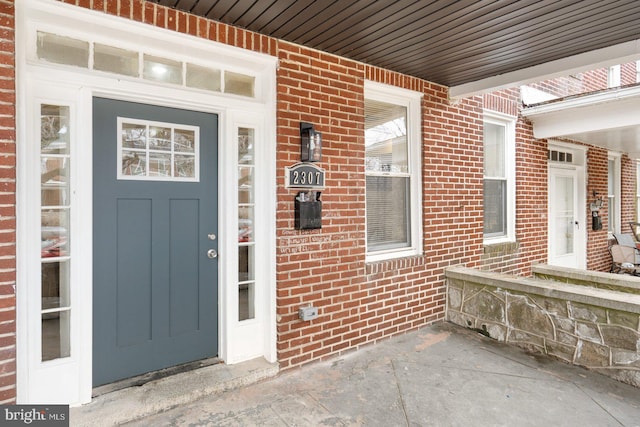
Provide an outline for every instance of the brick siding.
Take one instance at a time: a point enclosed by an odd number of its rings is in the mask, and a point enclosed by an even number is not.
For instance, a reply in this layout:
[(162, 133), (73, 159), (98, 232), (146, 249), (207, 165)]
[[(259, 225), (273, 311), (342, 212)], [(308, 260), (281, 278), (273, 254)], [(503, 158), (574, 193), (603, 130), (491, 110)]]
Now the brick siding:
[(15, 19), (14, 1), (0, 0), (0, 171), (0, 404), (14, 403), (16, 398), (16, 297), (15, 293), (16, 277), (16, 220), (15, 209), (16, 169), (15, 144), (16, 140), (15, 119)]
[[(59, 0), (74, 5), (278, 57), (280, 64), (277, 74), (277, 272), (277, 349), (280, 366), (286, 369), (361, 346), (444, 318), (445, 300), (444, 268), (459, 264), (529, 275), (531, 263), (546, 260), (546, 208), (547, 202), (546, 141), (534, 140), (531, 125), (520, 118), (517, 125), (517, 245), (486, 250), (483, 245), (483, 179), (482, 108), (489, 108), (517, 116), (520, 101), (517, 89), (450, 103), (445, 87), (225, 25), (141, 0)], [(364, 86), (365, 79), (418, 91), (424, 95), (422, 106), (423, 227), (424, 255), (391, 261), (365, 263)], [(14, 20), (13, 1), (0, 1), (0, 30), (4, 42), (0, 67), (0, 151), (0, 210), (2, 236), (0, 243), (0, 307), (0, 403), (15, 401), (15, 163)], [(294, 192), (284, 189), (283, 168), (299, 161), (299, 121), (312, 122), (323, 135), (323, 167), (327, 169), (327, 190), (323, 192), (323, 229), (310, 231), (294, 230)], [(603, 86), (602, 76), (597, 71), (533, 85), (563, 96)], [(606, 150), (589, 148), (588, 191), (607, 194)], [(588, 233), (589, 268), (602, 269), (604, 232)], [(319, 307), (319, 318), (309, 322), (299, 321), (297, 313), (300, 306), (310, 304)], [(624, 189), (636, 177), (633, 163), (623, 160)], [(624, 78), (629, 79), (632, 71), (625, 69)]]

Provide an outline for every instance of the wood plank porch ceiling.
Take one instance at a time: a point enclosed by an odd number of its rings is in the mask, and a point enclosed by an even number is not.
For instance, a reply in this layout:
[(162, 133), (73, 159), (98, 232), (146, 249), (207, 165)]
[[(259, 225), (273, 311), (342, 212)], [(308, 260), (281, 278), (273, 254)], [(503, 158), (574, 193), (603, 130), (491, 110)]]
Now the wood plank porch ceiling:
[(285, 40), (449, 86), (462, 84), (640, 38), (640, 3), (636, 0), (605, 1), (599, 0), (497, 0), (428, 1), (424, 0), (169, 0), (152, 0), (160, 4)]

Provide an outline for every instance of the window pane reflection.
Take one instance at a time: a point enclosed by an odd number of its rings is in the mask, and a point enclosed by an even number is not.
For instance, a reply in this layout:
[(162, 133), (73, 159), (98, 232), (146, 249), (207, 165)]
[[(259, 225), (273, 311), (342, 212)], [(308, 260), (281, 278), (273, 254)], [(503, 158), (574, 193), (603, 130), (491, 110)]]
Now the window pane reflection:
[(61, 312), (42, 313), (42, 336), (41, 340), (42, 348), (42, 361), (46, 361), (70, 356), (70, 311), (59, 311)]
[(70, 276), (69, 261), (47, 262), (42, 264), (42, 285), (41, 290), (42, 294), (41, 301), (42, 310), (46, 310), (54, 308), (70, 307)]
[(249, 283), (245, 284), (239, 284), (239, 321), (241, 321), (255, 318), (255, 304), (254, 306), (255, 294), (254, 283)]
[(238, 132), (238, 158), (240, 164), (253, 164), (254, 150), (254, 130), (246, 128), (240, 128)]
[(250, 245), (251, 246), (240, 246), (239, 249), (239, 271), (238, 269), (239, 281), (242, 282), (251, 281), (255, 279), (254, 270), (254, 246)]
[(69, 163), (67, 158), (63, 157), (41, 157), (41, 206), (69, 206), (69, 201), (68, 197), (69, 191), (69, 184), (68, 180), (69, 174)]

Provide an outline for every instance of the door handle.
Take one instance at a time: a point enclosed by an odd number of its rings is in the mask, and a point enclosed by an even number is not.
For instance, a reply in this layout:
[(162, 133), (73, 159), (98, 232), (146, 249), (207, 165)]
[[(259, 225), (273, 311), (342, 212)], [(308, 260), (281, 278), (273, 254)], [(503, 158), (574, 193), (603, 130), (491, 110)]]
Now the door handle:
[(217, 258), (218, 254), (216, 250), (214, 249), (209, 249), (207, 252), (207, 257), (211, 259)]

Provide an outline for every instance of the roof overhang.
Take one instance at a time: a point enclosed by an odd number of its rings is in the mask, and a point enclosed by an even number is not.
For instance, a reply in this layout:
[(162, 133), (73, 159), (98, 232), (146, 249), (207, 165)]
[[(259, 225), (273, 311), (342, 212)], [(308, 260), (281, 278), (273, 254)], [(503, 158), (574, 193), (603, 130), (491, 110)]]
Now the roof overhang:
[(640, 84), (626, 87), (615, 88), (584, 95), (580, 95), (533, 105), (523, 109), (522, 115), (532, 122), (534, 135), (537, 139), (566, 138), (604, 148), (611, 151), (628, 153), (633, 159), (640, 159)]
[(475, 81), (450, 87), (450, 99), (460, 99), (468, 97), (524, 85), (535, 82), (543, 81), (609, 66), (631, 62), (640, 59), (640, 39), (612, 46), (556, 60), (506, 73), (485, 78)]

